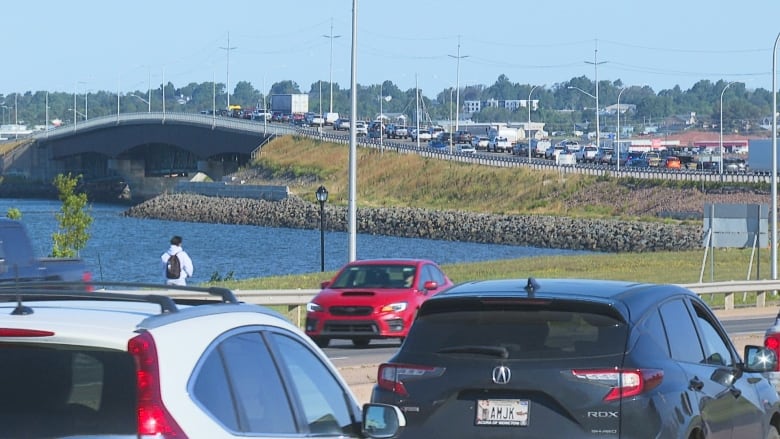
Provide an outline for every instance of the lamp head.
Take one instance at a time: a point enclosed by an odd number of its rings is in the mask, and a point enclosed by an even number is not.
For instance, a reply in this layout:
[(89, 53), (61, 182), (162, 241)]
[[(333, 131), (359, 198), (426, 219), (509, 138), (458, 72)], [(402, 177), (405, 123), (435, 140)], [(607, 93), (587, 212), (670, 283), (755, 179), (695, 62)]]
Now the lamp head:
[(328, 192), (326, 188), (322, 185), (320, 185), (315, 194), (316, 196), (317, 201), (321, 203), (325, 203), (327, 201), (328, 197)]

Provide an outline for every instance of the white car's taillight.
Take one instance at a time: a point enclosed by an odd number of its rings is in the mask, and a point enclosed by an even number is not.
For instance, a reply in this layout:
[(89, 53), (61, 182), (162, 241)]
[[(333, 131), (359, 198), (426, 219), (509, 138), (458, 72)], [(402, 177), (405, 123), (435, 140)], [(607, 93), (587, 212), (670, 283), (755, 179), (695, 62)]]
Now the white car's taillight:
[(186, 435), (175, 421), (162, 402), (156, 346), (153, 338), (150, 333), (145, 332), (129, 340), (128, 345), (128, 352), (134, 356), (136, 367), (137, 403), (137, 420), (138, 436), (143, 437), (157, 437), (167, 439), (187, 439)]

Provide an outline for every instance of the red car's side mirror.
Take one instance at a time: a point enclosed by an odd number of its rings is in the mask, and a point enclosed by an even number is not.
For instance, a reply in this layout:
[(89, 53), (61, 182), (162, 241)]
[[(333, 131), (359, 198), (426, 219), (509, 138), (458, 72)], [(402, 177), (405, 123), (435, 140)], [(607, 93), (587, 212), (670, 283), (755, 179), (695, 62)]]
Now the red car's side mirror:
[(424, 287), (426, 291), (436, 290), (439, 286), (437, 282), (435, 281), (429, 281), (431, 280), (424, 282)]

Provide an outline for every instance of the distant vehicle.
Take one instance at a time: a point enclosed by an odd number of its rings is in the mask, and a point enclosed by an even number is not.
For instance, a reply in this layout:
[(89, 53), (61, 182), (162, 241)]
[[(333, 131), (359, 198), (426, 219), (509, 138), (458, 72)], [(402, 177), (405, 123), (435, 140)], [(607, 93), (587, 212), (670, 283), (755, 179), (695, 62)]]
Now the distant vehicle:
[(334, 130), (350, 130), (350, 121), (348, 118), (344, 118), (342, 117), (335, 121), (333, 127)]
[(654, 151), (648, 151), (644, 153), (643, 157), (647, 162), (649, 167), (660, 167), (662, 162), (661, 156), (658, 152)]
[(547, 149), (544, 154), (544, 158), (550, 160), (557, 160), (557, 156), (560, 152), (567, 150), (564, 144), (559, 143), (554, 145), (550, 145)]
[(252, 113), (252, 120), (261, 120), (267, 121), (271, 120), (272, 116), (273, 115), (269, 112), (264, 111), (260, 110), (257, 110)]
[(449, 148), (450, 147), (449, 143), (447, 143), (443, 142), (440, 138), (435, 138), (428, 142), (428, 146), (433, 149), (438, 150), (445, 150)]
[(404, 339), (421, 304), (429, 298), (453, 285), (436, 263), (425, 259), (371, 259), (353, 261), (342, 267), (331, 280), (322, 282), (322, 289), (307, 306), (306, 333), (321, 347), (327, 346), (331, 339), (350, 339), (355, 346), (366, 347), (372, 339)]
[(36, 257), (34, 246), (23, 223), (15, 220), (0, 218), (0, 282), (61, 281), (73, 282), (90, 281), (92, 276), (82, 259), (76, 258), (54, 258), (48, 257), (44, 258)]
[(516, 143), (514, 147), (512, 149), (512, 154), (517, 156), (526, 158), (528, 157), (529, 145), (526, 143)]
[(542, 158), (546, 157), (546, 153), (547, 149), (551, 146), (550, 140), (544, 139), (531, 139), (532, 156), (538, 158)]
[(457, 145), (457, 152), (462, 153), (471, 154), (476, 153), (476, 150), (474, 146), (473, 146), (469, 143), (461, 143)]
[(335, 112), (326, 112), (324, 115), (324, 124), (328, 126), (332, 126), (333, 125), (335, 121), (339, 119), (339, 113)]
[(505, 137), (494, 137), (489, 140), (488, 147), (488, 151), (497, 152), (507, 152), (511, 153), (513, 144)]
[(557, 153), (556, 157), (555, 155), (556, 165), (576, 165), (577, 161), (576, 156), (573, 152), (567, 149), (565, 149)]
[(680, 160), (678, 157), (674, 156), (667, 156), (664, 160), (664, 165), (663, 167), (667, 169), (681, 169), (682, 165)]
[(411, 138), (416, 141), (419, 139), (422, 142), (426, 142), (431, 140), (432, 136), (429, 130), (427, 129), (420, 129), (419, 131), (415, 130), (413, 130), (411, 134)]
[(368, 134), (368, 129), (366, 123), (362, 121), (357, 121), (354, 123), (354, 127), (356, 136), (367, 136)]
[(454, 141), (459, 144), (464, 143), (470, 144), (473, 136), (469, 131), (465, 130), (459, 130), (454, 133)]
[(392, 139), (401, 138), (405, 139), (409, 137), (409, 131), (407, 127), (403, 125), (393, 124), (388, 124), (385, 131), (388, 138)]
[(489, 140), (487, 137), (477, 136), (473, 136), (471, 142), (472, 146), (473, 146), (478, 150), (488, 150)]
[(591, 163), (595, 161), (598, 152), (598, 148), (593, 145), (585, 145), (580, 148), (575, 154), (577, 158), (577, 161), (582, 162)]

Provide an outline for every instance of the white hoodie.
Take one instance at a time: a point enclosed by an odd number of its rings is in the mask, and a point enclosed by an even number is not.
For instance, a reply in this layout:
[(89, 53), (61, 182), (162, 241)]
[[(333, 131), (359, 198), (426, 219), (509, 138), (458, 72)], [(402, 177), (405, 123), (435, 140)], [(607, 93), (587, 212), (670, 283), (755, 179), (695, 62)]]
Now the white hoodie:
[[(174, 245), (170, 245), (170, 248), (164, 253), (161, 256), (162, 272), (163, 278), (165, 278), (166, 284), (173, 285), (186, 285), (186, 278), (192, 277), (194, 270), (192, 261), (188, 254), (180, 246)], [(181, 267), (181, 273), (179, 279), (168, 279), (166, 276), (167, 263), (169, 258), (175, 253), (179, 259)]]

